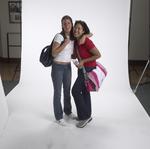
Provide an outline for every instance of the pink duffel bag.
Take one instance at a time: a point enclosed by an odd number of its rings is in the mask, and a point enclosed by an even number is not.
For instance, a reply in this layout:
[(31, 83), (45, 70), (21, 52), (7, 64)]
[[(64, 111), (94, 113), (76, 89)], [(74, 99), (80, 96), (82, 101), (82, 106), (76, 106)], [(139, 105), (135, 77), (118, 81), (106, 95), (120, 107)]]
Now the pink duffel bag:
[(95, 62), (97, 63), (96, 69), (94, 69), (90, 72), (85, 72), (85, 68), (84, 70), (83, 73), (84, 71), (85, 81), (85, 85), (87, 89), (89, 92), (92, 91), (98, 91), (100, 88), (102, 84), (102, 83), (107, 75), (107, 71), (105, 67), (101, 64), (99, 62)]

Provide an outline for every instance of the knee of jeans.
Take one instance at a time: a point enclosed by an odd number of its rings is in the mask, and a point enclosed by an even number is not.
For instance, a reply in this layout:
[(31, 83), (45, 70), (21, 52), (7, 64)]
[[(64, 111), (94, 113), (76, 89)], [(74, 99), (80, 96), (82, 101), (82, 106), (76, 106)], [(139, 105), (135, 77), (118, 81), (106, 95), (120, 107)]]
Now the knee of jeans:
[(61, 98), (61, 92), (54, 91), (54, 98), (59, 98), (57, 99)]

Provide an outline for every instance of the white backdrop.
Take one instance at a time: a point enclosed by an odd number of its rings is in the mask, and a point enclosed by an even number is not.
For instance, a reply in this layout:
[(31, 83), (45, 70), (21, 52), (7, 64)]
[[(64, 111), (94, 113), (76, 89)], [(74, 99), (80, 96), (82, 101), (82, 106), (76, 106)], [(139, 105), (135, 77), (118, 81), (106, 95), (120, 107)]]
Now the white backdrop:
[(7, 102), (5, 97), (3, 88), (1, 79), (1, 75), (0, 78), (0, 137), (2, 133), (4, 128), (5, 128), (6, 123), (8, 118), (8, 109)]
[[(107, 88), (112, 89), (129, 88), (128, 79), (128, 35), (129, 13), (129, 1), (117, 0), (109, 0), (103, 1), (95, 0), (92, 2), (89, 0), (75, 1), (64, 0), (66, 1), (55, 0), (57, 1), (50, 1), (46, 0), (37, 2), (33, 0), (34, 1), (27, 4), (29, 2), (24, 2), (25, 7), (23, 7), (23, 40), (22, 55), (22, 74), (21, 81), (30, 82), (36, 82), (40, 80), (44, 81), (48, 82), (48, 76), (50, 76), (50, 72), (41, 66), (38, 61), (40, 52), (45, 45), (50, 43), (54, 35), (61, 30), (61, 25), (60, 21), (63, 15), (67, 14), (71, 16), (74, 21), (80, 19), (85, 20), (89, 26), (93, 35), (92, 39), (100, 51), (102, 55), (101, 62), (105, 65), (108, 70), (109, 75), (108, 78), (109, 85), (107, 85)], [(36, 71), (36, 77), (34, 76)], [(43, 74), (45, 77), (41, 77)], [(125, 77), (119, 77), (123, 75)], [(43, 78), (47, 79), (43, 80)], [(47, 72), (47, 74), (44, 73)]]
[[(7, 97), (9, 109), (11, 113), (5, 133), (3, 138), (0, 139), (0, 148), (7, 149), (48, 149), (64, 149), (73, 149), (77, 148), (96, 149), (128, 149), (149, 149), (150, 128), (150, 121), (147, 114), (131, 90), (129, 85), (128, 70), (128, 36), (130, 0), (78, 0), (74, 1), (68, 0), (57, 0), (53, 1), (45, 0), (24, 0), (22, 3), (22, 52), (21, 79), (19, 84)], [(53, 108), (52, 103), (53, 91), (51, 79), (51, 68), (44, 68), (39, 62), (39, 56), (41, 51), (44, 46), (50, 43), (55, 34), (61, 30), (60, 19), (67, 14), (73, 18), (73, 21), (80, 19), (86, 21), (93, 34), (92, 40), (100, 51), (103, 57), (98, 60), (107, 68), (108, 75), (102, 86), (101, 90), (97, 93), (92, 93), (93, 120), (86, 128), (82, 129), (76, 128), (74, 122), (68, 122), (68, 127), (65, 128), (57, 126), (54, 122)], [(73, 83), (76, 76), (76, 70), (73, 65)], [(73, 111), (75, 114), (76, 110), (72, 98)]]

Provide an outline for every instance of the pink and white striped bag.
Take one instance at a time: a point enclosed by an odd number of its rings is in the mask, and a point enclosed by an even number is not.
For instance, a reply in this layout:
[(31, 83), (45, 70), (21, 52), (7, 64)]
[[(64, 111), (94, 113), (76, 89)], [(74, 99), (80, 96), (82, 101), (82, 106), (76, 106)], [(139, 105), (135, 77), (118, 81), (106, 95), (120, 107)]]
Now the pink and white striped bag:
[(96, 61), (97, 65), (95, 70), (94, 68), (91, 72), (86, 72), (85, 85), (87, 89), (89, 92), (92, 91), (97, 91), (99, 90), (101, 86), (103, 81), (107, 75), (107, 72), (104, 66), (101, 64), (97, 62)]

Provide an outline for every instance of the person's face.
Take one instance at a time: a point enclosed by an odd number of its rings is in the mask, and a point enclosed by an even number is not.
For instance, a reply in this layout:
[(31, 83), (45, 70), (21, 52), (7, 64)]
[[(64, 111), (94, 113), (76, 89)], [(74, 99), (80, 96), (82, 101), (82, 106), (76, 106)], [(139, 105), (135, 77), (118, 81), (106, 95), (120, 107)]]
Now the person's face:
[(62, 22), (62, 27), (65, 33), (70, 33), (70, 32), (72, 28), (72, 24), (70, 20), (71, 19), (64, 19)]
[(74, 27), (74, 37), (78, 38), (82, 36), (84, 32), (83, 28), (81, 24), (76, 24)]

